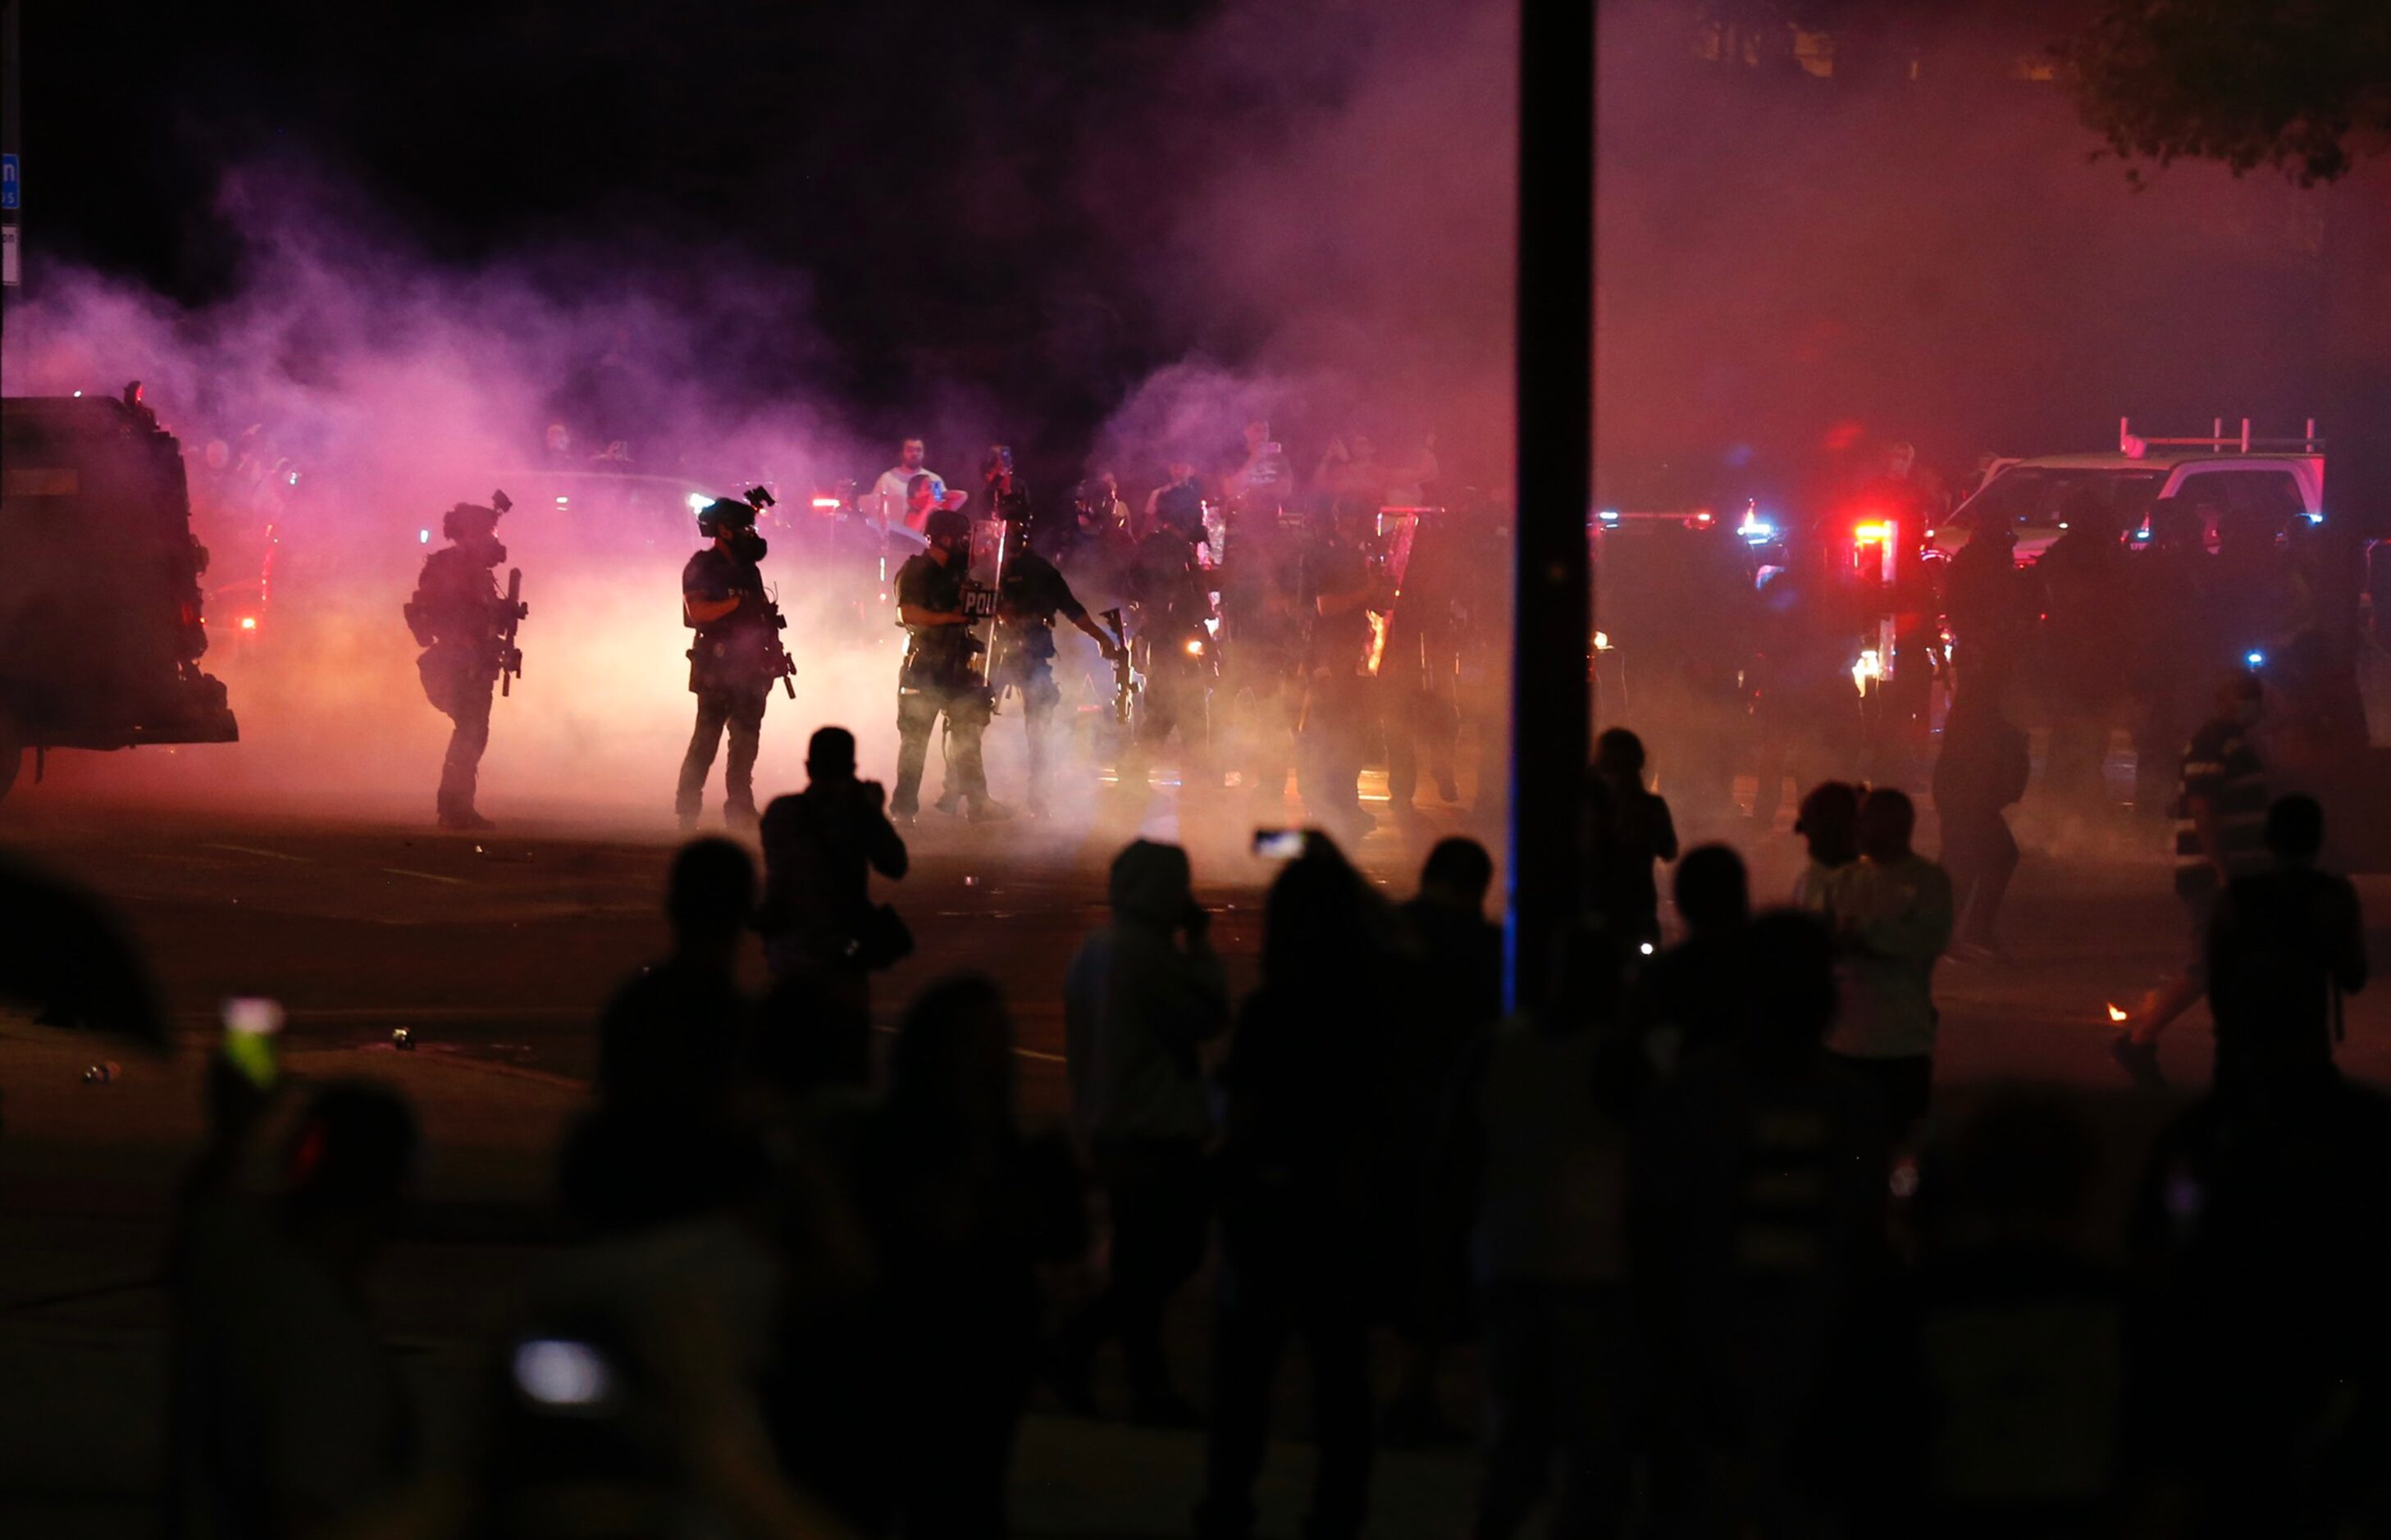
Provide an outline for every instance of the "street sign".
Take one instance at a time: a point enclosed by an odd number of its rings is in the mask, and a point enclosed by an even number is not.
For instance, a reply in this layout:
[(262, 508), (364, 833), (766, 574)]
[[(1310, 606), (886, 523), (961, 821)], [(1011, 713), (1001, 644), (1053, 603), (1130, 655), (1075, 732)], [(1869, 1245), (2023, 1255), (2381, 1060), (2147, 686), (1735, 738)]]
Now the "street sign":
[(20, 180), (19, 159), (16, 154), (0, 155), (0, 211), (15, 211), (20, 208)]

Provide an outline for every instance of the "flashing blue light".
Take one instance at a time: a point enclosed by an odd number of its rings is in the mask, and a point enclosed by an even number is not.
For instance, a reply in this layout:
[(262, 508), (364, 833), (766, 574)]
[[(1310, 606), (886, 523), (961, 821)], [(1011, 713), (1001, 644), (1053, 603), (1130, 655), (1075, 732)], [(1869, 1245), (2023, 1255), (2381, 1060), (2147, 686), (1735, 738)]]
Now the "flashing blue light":
[(2248, 667), (2255, 669), (2261, 666), (2265, 661), (2263, 653), (2253, 649), (2244, 656)]
[(2149, 528), (2143, 527), (2132, 531), (2129, 539), (2134, 542), (2146, 542), (2152, 538), (2152, 533)]
[(2320, 511), (2304, 514), (2306, 518), (2312, 526), (2320, 526), (2325, 520), (2325, 515)]
[(1617, 510), (1604, 509), (1598, 511), (1598, 519), (1605, 523), (1617, 523), (1621, 516)]
[(419, 530), (419, 540), (420, 544), (429, 545), (429, 533), (428, 528)]
[(1738, 532), (1749, 543), (1763, 544), (1775, 539), (1777, 532), (1773, 522), (1765, 520), (1749, 519), (1738, 528)]

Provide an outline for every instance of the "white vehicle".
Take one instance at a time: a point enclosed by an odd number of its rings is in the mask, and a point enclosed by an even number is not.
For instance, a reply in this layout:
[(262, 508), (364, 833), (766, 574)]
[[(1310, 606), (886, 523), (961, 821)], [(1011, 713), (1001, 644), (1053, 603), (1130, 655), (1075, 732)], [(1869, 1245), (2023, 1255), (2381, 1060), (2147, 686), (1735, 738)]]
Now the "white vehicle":
[(2031, 566), (2067, 528), (2070, 513), (2096, 497), (2138, 541), (2147, 538), (2149, 506), (2162, 496), (2178, 498), (2204, 517), (2206, 541), (2214, 548), (2218, 517), (2229, 509), (2251, 508), (2281, 525), (2298, 516), (2321, 523), (2325, 457), (2312, 420), (2302, 438), (2276, 440), (2253, 439), (2246, 417), (2238, 436), (2229, 436), (2220, 418), (2210, 438), (2145, 439), (2132, 434), (2128, 419), (2120, 418), (2119, 447), (2114, 453), (2038, 456), (2010, 462), (1947, 517), (1926, 532), (1927, 557), (1946, 559), (1989, 521), (2006, 522), (2017, 531), (2016, 562)]

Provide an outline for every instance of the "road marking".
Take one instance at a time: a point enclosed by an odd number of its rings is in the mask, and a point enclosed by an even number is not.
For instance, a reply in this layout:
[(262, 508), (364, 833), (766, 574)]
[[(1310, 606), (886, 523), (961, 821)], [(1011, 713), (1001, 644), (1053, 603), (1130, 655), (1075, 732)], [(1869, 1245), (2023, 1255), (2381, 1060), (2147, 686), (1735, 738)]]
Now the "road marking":
[(198, 848), (228, 852), (265, 857), (298, 864), (313, 864), (313, 858), (255, 847), (227, 843), (202, 843)]
[(389, 874), (405, 876), (453, 885), (472, 885), (468, 879), (405, 868), (381, 867), (378, 869)]

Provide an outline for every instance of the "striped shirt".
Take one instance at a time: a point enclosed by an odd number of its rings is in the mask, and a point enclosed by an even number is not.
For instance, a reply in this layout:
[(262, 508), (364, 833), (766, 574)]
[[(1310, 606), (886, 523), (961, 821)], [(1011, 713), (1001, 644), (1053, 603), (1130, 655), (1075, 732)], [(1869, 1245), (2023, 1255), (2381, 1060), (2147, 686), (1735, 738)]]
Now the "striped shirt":
[(2176, 842), (2178, 892), (2188, 897), (2213, 898), (2219, 885), (2217, 874), (2191, 815), (2193, 799), (2204, 800), (2214, 815), (2228, 879), (2254, 875), (2270, 869), (2263, 836), (2269, 801), (2264, 771), (2249, 729), (2232, 719), (2208, 721), (2194, 736), (2185, 751), (2178, 788)]

